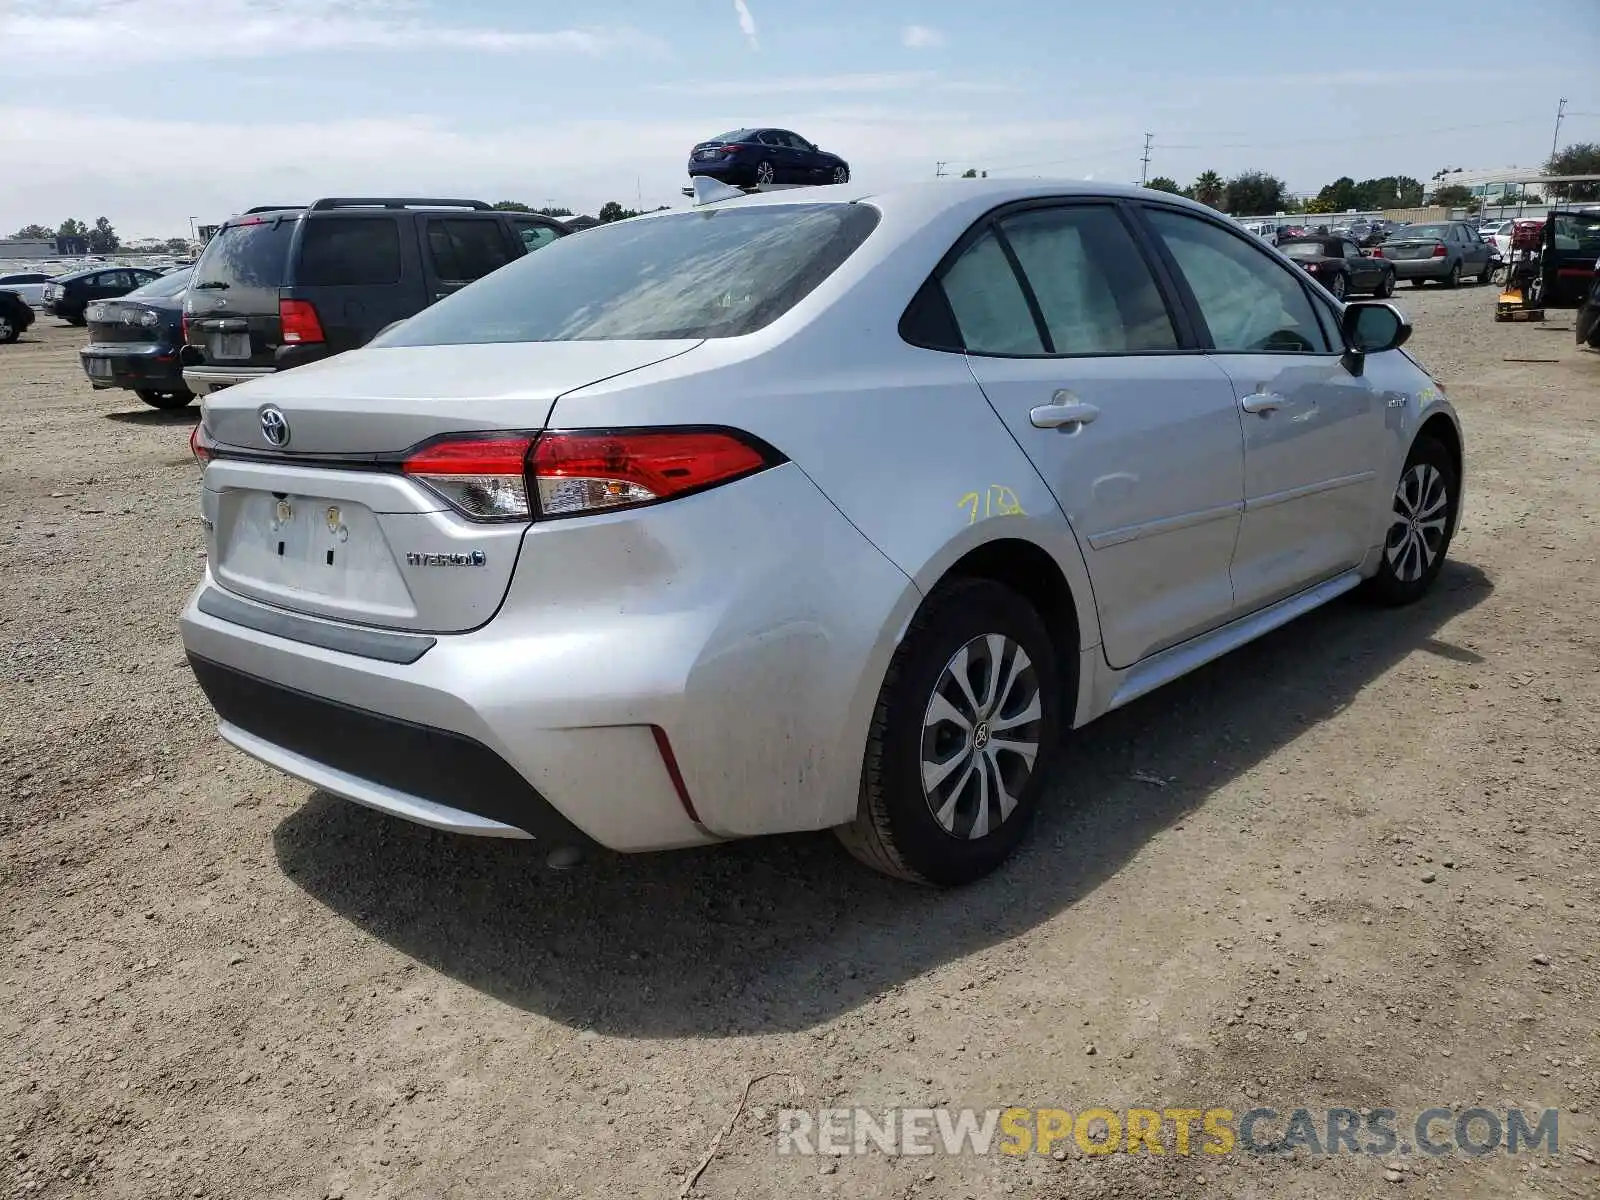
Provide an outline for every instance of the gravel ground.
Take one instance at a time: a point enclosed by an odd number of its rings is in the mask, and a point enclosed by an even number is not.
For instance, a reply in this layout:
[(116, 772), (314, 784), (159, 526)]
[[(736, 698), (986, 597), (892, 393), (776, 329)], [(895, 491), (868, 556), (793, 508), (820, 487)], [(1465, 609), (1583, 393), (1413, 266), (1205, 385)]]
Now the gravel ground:
[[(73, 353), (83, 334), (45, 318), (20, 344), (0, 347), (0, 681), (0, 878), (4, 889), (0, 1187), (6, 1195), (141, 1197), (674, 1196), (763, 1073), (694, 1189), (703, 1196), (1275, 1196), (1595, 1197), (1600, 1194), (1600, 980), (1595, 773), (1600, 770), (1600, 655), (1597, 651), (1600, 356), (1576, 350), (1569, 330), (1492, 323), (1489, 288), (1401, 293), (1418, 326), (1413, 345), (1461, 409), (1468, 440), (1467, 510), (1452, 561), (1427, 602), (1392, 614), (1340, 602), (1090, 727), (1025, 853), (997, 877), (950, 895), (905, 888), (854, 868), (826, 835), (545, 870), (525, 845), (450, 839), (308, 791), (223, 747), (184, 663), (173, 618), (202, 565), (187, 412), (165, 415), (87, 386)], [(797, 1095), (801, 1105), (1268, 1107), (1559, 1107), (1559, 1153), (1482, 1158), (1124, 1155), (778, 1158), (775, 1109)]]

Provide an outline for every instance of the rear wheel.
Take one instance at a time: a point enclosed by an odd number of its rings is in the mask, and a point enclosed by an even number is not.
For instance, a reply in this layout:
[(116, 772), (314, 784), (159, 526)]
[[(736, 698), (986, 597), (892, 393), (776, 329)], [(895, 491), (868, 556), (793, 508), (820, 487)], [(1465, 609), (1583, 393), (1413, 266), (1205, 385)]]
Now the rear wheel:
[(1043, 621), (1028, 603), (1008, 588), (988, 580), (964, 580), (942, 586), (924, 604), (895, 655), (882, 687), (869, 731), (856, 820), (835, 831), (852, 854), (878, 871), (917, 882), (949, 887), (973, 881), (998, 867), (1024, 838), (1055, 755), (1064, 694), (1056, 652)]
[(1364, 584), (1365, 595), (1379, 603), (1397, 607), (1418, 600), (1432, 585), (1441, 570), (1454, 531), (1459, 491), (1457, 467), (1443, 443), (1424, 435), (1414, 443), (1393, 496), (1391, 521), (1387, 530), (1379, 570)]
[(763, 160), (755, 167), (755, 181), (757, 185), (771, 185), (775, 180), (775, 169), (771, 161)]
[(1450, 288), (1455, 288), (1460, 284), (1462, 277), (1462, 271), (1461, 264), (1459, 261), (1451, 265), (1446, 277), (1442, 281), (1443, 285)]
[(1328, 286), (1330, 291), (1336, 299), (1342, 300), (1345, 298), (1348, 288), (1346, 277), (1340, 274), (1333, 277)]
[(21, 332), (20, 326), (5, 314), (0, 314), (0, 344), (14, 343), (19, 339)]
[(1477, 281), (1480, 285), (1487, 284), (1491, 282), (1496, 271), (1496, 268), (1492, 260), (1486, 262), (1483, 271), (1476, 277)]
[(1374, 293), (1375, 297), (1382, 299), (1392, 296), (1395, 289), (1395, 278), (1392, 271), (1384, 271), (1381, 276), (1380, 281)]
[(849, 182), (849, 173), (848, 168), (841, 164), (836, 166), (832, 172), (832, 183), (837, 184), (843, 184)]
[(136, 389), (135, 394), (145, 403), (155, 408), (165, 410), (178, 409), (190, 404), (194, 398), (192, 393), (183, 389), (170, 390)]

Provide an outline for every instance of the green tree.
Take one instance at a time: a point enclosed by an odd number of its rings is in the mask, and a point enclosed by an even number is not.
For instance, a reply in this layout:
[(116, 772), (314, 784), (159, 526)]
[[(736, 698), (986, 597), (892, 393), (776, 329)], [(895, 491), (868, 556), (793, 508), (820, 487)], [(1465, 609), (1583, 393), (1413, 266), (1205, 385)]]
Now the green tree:
[(88, 226), (75, 218), (68, 218), (61, 224), (56, 232), (55, 237), (86, 237), (90, 231)]
[(574, 216), (573, 210), (563, 207), (541, 207), (532, 211), (538, 214), (558, 218)]
[(598, 221), (602, 223), (611, 223), (640, 215), (637, 211), (626, 208), (616, 201), (608, 201), (600, 209), (597, 214)]
[(1364, 210), (1417, 207), (1421, 204), (1424, 188), (1420, 181), (1407, 176), (1389, 176), (1362, 181), (1354, 186), (1352, 207)]
[(90, 252), (98, 254), (113, 253), (121, 247), (120, 239), (107, 217), (102, 216), (97, 219), (93, 228), (88, 233)]
[(1223, 209), (1233, 216), (1249, 216), (1270, 215), (1284, 209), (1287, 191), (1284, 182), (1265, 172), (1254, 170), (1242, 172), (1230, 179), (1225, 186), (1223, 198)]
[(1344, 176), (1321, 188), (1314, 199), (1317, 213), (1336, 213), (1358, 206), (1356, 202), (1356, 182), (1348, 176)]
[(191, 252), (191, 242), (186, 238), (177, 237), (165, 240), (164, 249), (166, 253), (174, 255), (185, 255)]
[(1431, 201), (1434, 205), (1453, 208), (1467, 206), (1474, 198), (1469, 188), (1456, 184), (1447, 184), (1436, 187), (1432, 194)]
[(968, 179), (987, 178), (987, 171), (980, 171), (975, 168), (968, 168), (959, 178)]
[(1215, 170), (1208, 170), (1199, 175), (1189, 190), (1189, 194), (1197, 201), (1218, 209), (1222, 204), (1225, 193), (1225, 181)]
[(509, 211), (523, 213), (530, 213), (534, 211), (530, 206), (520, 202), (509, 200), (499, 200), (492, 205), (493, 209), (501, 211)]
[(1145, 186), (1151, 189), (1171, 194), (1182, 194), (1182, 190), (1175, 180), (1164, 176), (1158, 176), (1149, 180)]
[(38, 240), (53, 239), (56, 235), (55, 231), (48, 226), (37, 224), (31, 224), (22, 227), (11, 236), (19, 240)]
[[(1546, 161), (1544, 168), (1545, 175), (1589, 175), (1600, 174), (1600, 143), (1572, 143)], [(1568, 184), (1546, 184), (1549, 193), (1559, 199), (1571, 201), (1600, 201), (1600, 181)]]

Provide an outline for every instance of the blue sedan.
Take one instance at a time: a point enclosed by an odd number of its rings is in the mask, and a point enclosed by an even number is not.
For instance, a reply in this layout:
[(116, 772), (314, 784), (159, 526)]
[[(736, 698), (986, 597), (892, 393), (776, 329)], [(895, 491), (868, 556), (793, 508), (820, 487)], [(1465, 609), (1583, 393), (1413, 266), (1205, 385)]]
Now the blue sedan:
[(849, 164), (838, 156), (824, 151), (793, 132), (774, 128), (736, 130), (695, 145), (690, 154), (687, 171), (690, 177), (707, 176), (735, 186), (778, 184), (831, 184), (849, 182)]

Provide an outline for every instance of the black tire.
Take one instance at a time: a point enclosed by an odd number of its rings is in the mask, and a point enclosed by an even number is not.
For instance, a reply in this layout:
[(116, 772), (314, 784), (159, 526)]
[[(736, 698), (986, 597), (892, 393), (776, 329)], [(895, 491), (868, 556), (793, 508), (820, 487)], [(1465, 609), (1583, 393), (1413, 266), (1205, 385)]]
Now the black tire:
[(84, 327), (86, 324), (86, 318), (82, 313), (64, 317), (63, 320), (69, 325), (77, 327)]
[(1373, 294), (1377, 299), (1386, 299), (1394, 294), (1396, 283), (1393, 271), (1384, 271), (1381, 276), (1379, 283)]
[(1496, 271), (1492, 261), (1486, 264), (1483, 270), (1476, 278), (1478, 285), (1485, 285), (1490, 283)]
[(1454, 288), (1460, 285), (1462, 277), (1461, 263), (1458, 261), (1450, 266), (1446, 277), (1441, 281), (1442, 285), (1448, 288)]
[(163, 410), (174, 410), (182, 408), (193, 402), (194, 394), (184, 389), (162, 391), (151, 389), (135, 389), (135, 393), (141, 401), (152, 407)]
[[(1058, 656), (1046, 626), (1034, 609), (1014, 591), (988, 580), (961, 580), (941, 586), (925, 601), (892, 660), (876, 705), (865, 751), (858, 816), (835, 832), (857, 859), (888, 875), (933, 886), (956, 886), (977, 880), (999, 866), (1025, 837), (1057, 755), (1065, 697), (1075, 693), (1069, 685), (1076, 667), (1070, 655)], [(978, 753), (989, 741), (989, 718), (978, 721), (969, 737), (951, 723), (929, 733), (928, 711), (956, 656), (993, 633), (1007, 638), (996, 677), (1014, 681), (1011, 693), (1026, 697), (1028, 684), (1036, 685), (1041, 716), (1014, 731), (1038, 745), (1031, 774), (1002, 786), (995, 756)], [(943, 761), (977, 761), (984, 779), (959, 768), (950, 775), (956, 782), (941, 798), (955, 828), (942, 826), (923, 784), (923, 760), (947, 733), (965, 739), (965, 748), (955, 748)], [(1003, 787), (1008, 799), (1015, 788), (1015, 807), (991, 826), (991, 819), (1002, 811), (998, 801), (982, 810), (987, 832), (972, 838), (988, 786)], [(1016, 647), (1026, 654), (1032, 665), (1014, 674)], [(1026, 761), (1013, 753), (1005, 756), (1012, 772)]]
[(844, 184), (849, 182), (849, 171), (847, 167), (841, 164), (834, 167), (831, 174), (831, 182), (835, 184)]
[(1328, 289), (1336, 299), (1343, 301), (1348, 293), (1348, 279), (1343, 273), (1335, 274), (1329, 285)]
[[(1457, 524), (1459, 497), (1459, 470), (1448, 449), (1434, 437), (1423, 435), (1414, 442), (1394, 492), (1391, 523), (1385, 534), (1385, 541), (1377, 573), (1362, 585), (1367, 599), (1385, 606), (1402, 606), (1420, 599), (1432, 586), (1442, 568)], [(1425, 557), (1419, 549), (1419, 559), (1411, 561), (1402, 549), (1410, 526), (1408, 509), (1425, 512), (1428, 524), (1435, 518), (1429, 507), (1435, 502), (1427, 472), (1433, 472), (1442, 484), (1444, 502), (1437, 515), (1443, 520), (1435, 538), (1423, 530), (1419, 535), (1433, 555), (1421, 563), (1421, 572), (1411, 577), (1407, 565)]]
[(775, 168), (769, 160), (761, 160), (755, 167), (753, 181), (756, 186), (769, 185), (775, 182)]
[(0, 344), (8, 344), (15, 343), (20, 338), (22, 330), (18, 322), (7, 316), (0, 314)]

